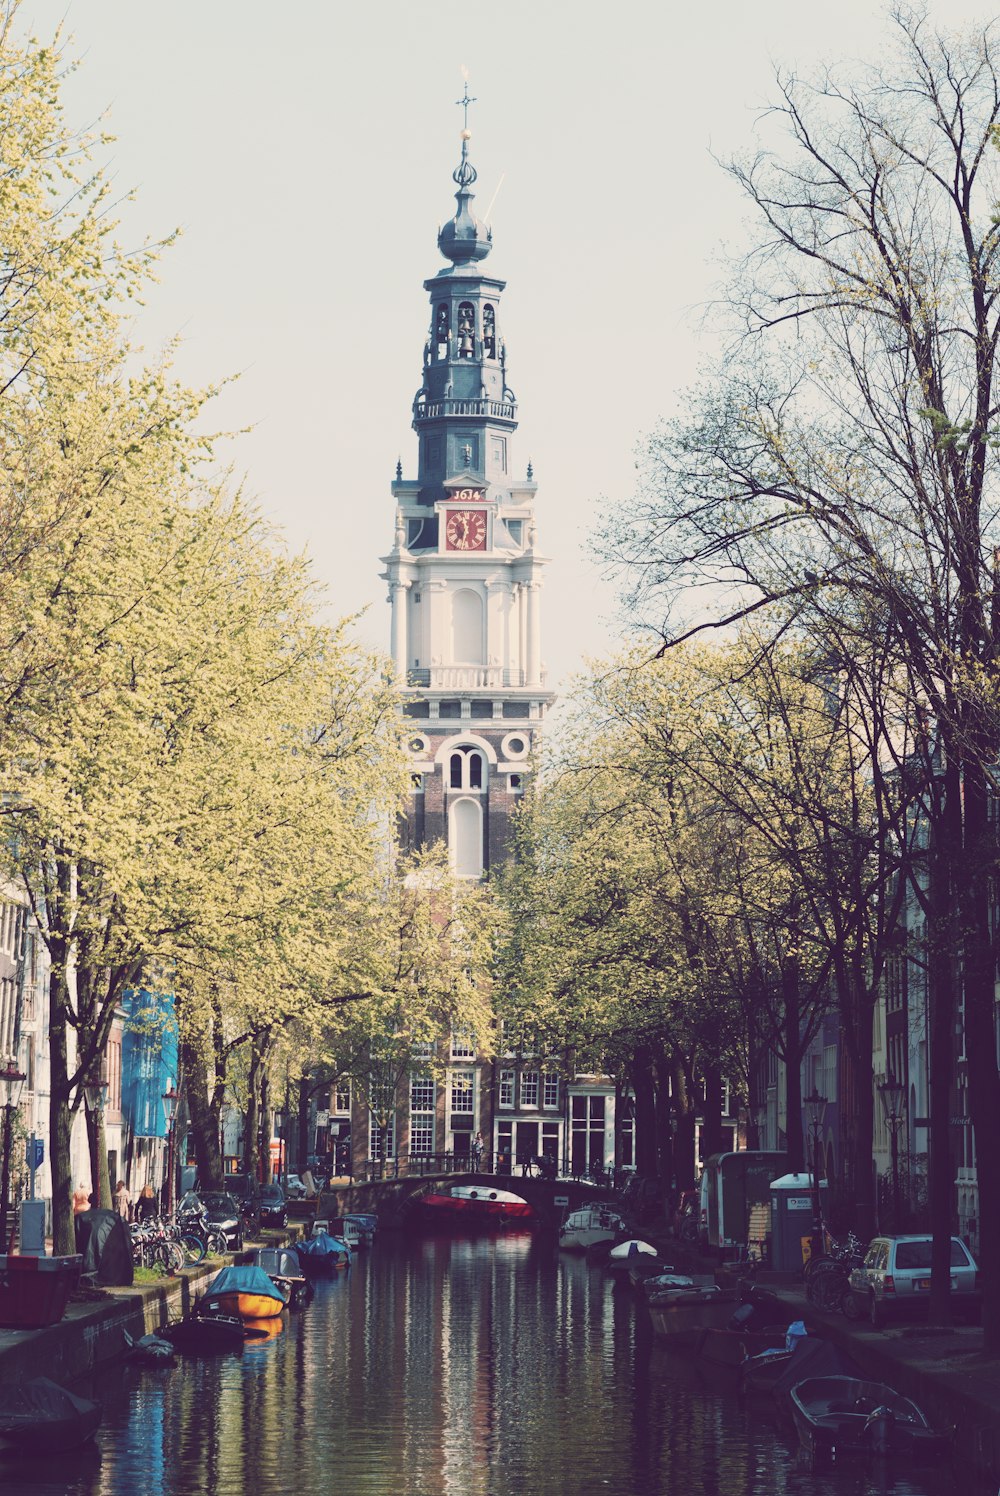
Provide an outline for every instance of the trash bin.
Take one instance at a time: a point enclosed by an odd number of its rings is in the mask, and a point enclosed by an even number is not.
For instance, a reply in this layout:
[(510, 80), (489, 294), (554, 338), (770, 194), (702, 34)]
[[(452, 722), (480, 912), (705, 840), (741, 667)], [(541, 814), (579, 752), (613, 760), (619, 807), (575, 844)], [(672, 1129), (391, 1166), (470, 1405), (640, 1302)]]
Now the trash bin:
[[(770, 1183), (771, 1205), (771, 1266), (775, 1271), (789, 1272), (801, 1270), (804, 1260), (803, 1239), (811, 1236), (813, 1224), (813, 1180), (811, 1174), (801, 1173), (786, 1175)], [(825, 1211), (826, 1181), (820, 1181), (821, 1208)]]
[(82, 1265), (82, 1256), (49, 1257), (0, 1254), (0, 1326), (8, 1328), (37, 1328), (56, 1323), (62, 1318), (70, 1295), (79, 1282)]

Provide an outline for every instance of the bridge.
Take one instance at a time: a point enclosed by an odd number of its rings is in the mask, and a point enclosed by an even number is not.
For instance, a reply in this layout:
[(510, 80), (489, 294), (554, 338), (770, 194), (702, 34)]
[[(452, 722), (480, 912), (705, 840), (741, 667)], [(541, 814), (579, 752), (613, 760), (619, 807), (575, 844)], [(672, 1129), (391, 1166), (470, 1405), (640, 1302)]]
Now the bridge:
[(472, 1170), (442, 1170), (435, 1172), (369, 1180), (336, 1187), (324, 1193), (317, 1213), (320, 1218), (358, 1212), (377, 1214), (380, 1225), (391, 1227), (402, 1224), (408, 1204), (421, 1195), (455, 1183), (481, 1187), (486, 1193), (494, 1189), (508, 1190), (524, 1198), (535, 1210), (541, 1225), (555, 1229), (569, 1211), (596, 1200), (608, 1199), (611, 1191), (584, 1180), (498, 1174)]

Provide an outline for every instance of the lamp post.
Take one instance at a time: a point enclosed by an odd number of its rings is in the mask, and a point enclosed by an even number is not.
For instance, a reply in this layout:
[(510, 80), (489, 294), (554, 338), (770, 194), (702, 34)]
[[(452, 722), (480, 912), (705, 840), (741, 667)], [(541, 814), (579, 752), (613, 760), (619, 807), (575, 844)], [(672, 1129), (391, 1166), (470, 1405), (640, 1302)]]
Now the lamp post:
[(813, 1237), (812, 1254), (814, 1258), (823, 1256), (823, 1228), (819, 1173), (820, 1145), (820, 1133), (822, 1128), (827, 1102), (814, 1085), (811, 1094), (805, 1098), (804, 1104), (812, 1137), (813, 1167), (812, 1171), (813, 1181), (812, 1187), (813, 1205)]
[(92, 1194), (96, 1205), (101, 1207), (101, 1150), (104, 1136), (103, 1121), (109, 1090), (107, 1080), (102, 1078), (100, 1082), (86, 1082), (83, 1087), (85, 1104), (90, 1117)]
[(898, 1136), (905, 1114), (905, 1088), (902, 1082), (898, 1081), (890, 1070), (882, 1082), (877, 1085), (887, 1125), (890, 1130), (893, 1203), (893, 1228), (897, 1233), (900, 1229), (900, 1190), (898, 1144)]
[(168, 1215), (173, 1211), (174, 1175), (174, 1128), (178, 1098), (178, 1094), (171, 1082), (162, 1097), (162, 1102), (167, 1129), (167, 1166), (165, 1207)]
[(2, 1174), (0, 1181), (0, 1251), (6, 1253), (8, 1232), (8, 1200), (10, 1185), (10, 1163), (13, 1117), (18, 1105), (26, 1075), (17, 1069), (15, 1061), (12, 1056), (0, 1072), (0, 1105), (3, 1109)]

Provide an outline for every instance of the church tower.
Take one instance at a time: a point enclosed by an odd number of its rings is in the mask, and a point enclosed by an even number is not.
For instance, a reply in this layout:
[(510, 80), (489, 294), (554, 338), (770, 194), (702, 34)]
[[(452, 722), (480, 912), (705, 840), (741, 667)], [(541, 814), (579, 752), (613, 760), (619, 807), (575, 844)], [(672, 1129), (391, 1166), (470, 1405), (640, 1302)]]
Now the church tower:
[(391, 607), (391, 656), (402, 695), (414, 786), (408, 814), (409, 842), (416, 848), (444, 838), (455, 872), (470, 879), (484, 876), (504, 858), (510, 814), (524, 788), (533, 742), (551, 698), (541, 660), (540, 591), (544, 559), (539, 552), (535, 512), (536, 487), (529, 462), (524, 479), (514, 478), (513, 443), (518, 405), (510, 385), (500, 306), (505, 283), (487, 268), (493, 233), (470, 211), (477, 174), (469, 158), (468, 89), (460, 161), (455, 173), (457, 212), (438, 232), (438, 246), (448, 264), (424, 283), (430, 304), (421, 383), (413, 403), (413, 427), (418, 439), (417, 476), (405, 479), (400, 462), (394, 483), (395, 527), (393, 549), (383, 560)]

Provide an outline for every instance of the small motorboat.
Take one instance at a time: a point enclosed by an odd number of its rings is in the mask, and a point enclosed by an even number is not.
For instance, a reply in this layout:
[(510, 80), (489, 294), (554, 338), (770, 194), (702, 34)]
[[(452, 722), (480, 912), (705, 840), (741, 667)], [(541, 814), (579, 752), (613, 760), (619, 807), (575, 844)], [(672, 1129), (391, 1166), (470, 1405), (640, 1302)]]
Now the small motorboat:
[(99, 1404), (75, 1395), (46, 1378), (36, 1378), (19, 1384), (3, 1384), (0, 1388), (0, 1440), (25, 1452), (48, 1455), (78, 1448), (92, 1438), (101, 1421), (102, 1411)]
[(312, 1294), (312, 1286), (303, 1271), (298, 1256), (285, 1248), (259, 1248), (249, 1253), (249, 1264), (261, 1269), (281, 1291), (290, 1307), (301, 1307)]
[(918, 1405), (885, 1384), (841, 1376), (809, 1377), (790, 1389), (791, 1412), (802, 1449), (816, 1462), (852, 1456), (887, 1455), (925, 1457), (945, 1451), (951, 1437), (932, 1428)]
[(320, 1231), (311, 1237), (296, 1244), (296, 1251), (301, 1268), (305, 1274), (327, 1273), (349, 1268), (351, 1261), (351, 1251), (343, 1240), (333, 1237), (328, 1231)]
[(647, 1299), (657, 1294), (673, 1291), (686, 1291), (703, 1286), (711, 1286), (714, 1282), (713, 1278), (691, 1276), (670, 1271), (672, 1272), (653, 1273), (644, 1279), (642, 1289)]
[(736, 1290), (724, 1290), (717, 1287), (704, 1287), (691, 1290), (670, 1290), (651, 1296), (648, 1302), (650, 1315), (655, 1334), (660, 1338), (681, 1345), (694, 1345), (704, 1329), (724, 1328), (731, 1318), (738, 1301)]
[(246, 1338), (244, 1322), (239, 1316), (218, 1312), (195, 1312), (182, 1320), (162, 1327), (157, 1333), (172, 1344), (177, 1351), (190, 1354), (221, 1354), (241, 1350)]
[(425, 1224), (448, 1229), (482, 1226), (527, 1225), (535, 1218), (535, 1210), (524, 1198), (511, 1192), (480, 1185), (456, 1185), (443, 1192), (432, 1192), (418, 1198), (414, 1204)]
[(607, 1241), (612, 1243), (621, 1237), (626, 1228), (623, 1217), (608, 1206), (597, 1203), (571, 1212), (561, 1226), (559, 1234), (559, 1246), (561, 1250), (584, 1251), (601, 1242)]
[(217, 1312), (238, 1317), (241, 1321), (270, 1318), (281, 1314), (287, 1301), (281, 1290), (261, 1268), (250, 1265), (234, 1265), (222, 1269), (217, 1275), (203, 1301), (204, 1310), (211, 1314)]
[(377, 1217), (370, 1213), (351, 1213), (330, 1220), (331, 1233), (346, 1243), (353, 1251), (373, 1246), (377, 1224)]

